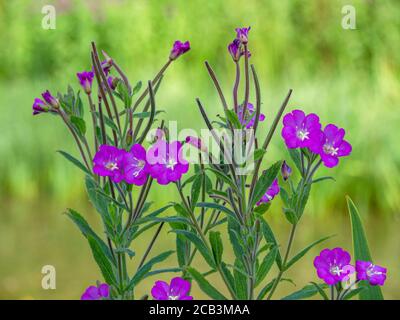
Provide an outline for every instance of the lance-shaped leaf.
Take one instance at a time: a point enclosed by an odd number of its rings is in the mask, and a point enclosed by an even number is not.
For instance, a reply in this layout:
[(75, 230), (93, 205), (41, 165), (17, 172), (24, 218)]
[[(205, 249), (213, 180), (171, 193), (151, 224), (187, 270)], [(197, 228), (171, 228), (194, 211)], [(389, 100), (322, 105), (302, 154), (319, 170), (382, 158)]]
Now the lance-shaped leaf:
[(105, 280), (108, 284), (116, 286), (117, 284), (116, 277), (114, 273), (114, 270), (111, 263), (103, 249), (103, 247), (98, 243), (97, 239), (93, 238), (92, 236), (88, 235), (87, 238), (89, 242), (92, 252), (94, 258), (100, 269)]
[(261, 228), (263, 236), (264, 237), (266, 242), (277, 248), (276, 262), (279, 269), (282, 270), (282, 259), (279, 248), (278, 249), (278, 244), (273, 232), (266, 220), (261, 218), (260, 220), (261, 222)]
[(318, 244), (332, 237), (333, 236), (329, 236), (322, 238), (314, 242), (302, 250), (297, 254), (288, 262), (287, 262), (285, 266), (284, 266), (286, 271), (288, 269), (299, 260), (312, 248)]
[(215, 300), (226, 300), (228, 299), (213, 286), (209, 283), (203, 275), (195, 269), (191, 267), (188, 267), (187, 270), (189, 273), (197, 283), (202, 291), (208, 295), (211, 298)]
[(56, 151), (59, 153), (69, 161), (84, 172), (88, 175), (92, 175), (92, 174), (86, 167), (83, 163), (71, 155), (66, 152), (60, 150)]
[(271, 249), (269, 253), (265, 256), (257, 271), (256, 278), (256, 287), (262, 282), (270, 270), (274, 263), (275, 262), (278, 250), (276, 246), (275, 248)]
[[(293, 293), (283, 298), (282, 300), (298, 300), (308, 298), (313, 296), (319, 293), (319, 288), (314, 285), (315, 284), (311, 284), (304, 287), (300, 290)], [(318, 286), (323, 289), (327, 288), (328, 286), (325, 284), (319, 284)]]
[[(356, 260), (369, 261), (373, 262), (370, 252), (367, 240), (360, 215), (355, 205), (348, 195), (346, 198), (351, 222), (352, 233), (353, 243), (354, 259)], [(381, 290), (379, 286), (369, 286), (366, 290), (362, 290), (359, 295), (361, 300), (383, 300), (383, 295)]]
[(279, 161), (275, 163), (265, 171), (263, 173), (258, 180), (255, 186), (253, 195), (250, 202), (249, 207), (249, 208), (253, 208), (259, 200), (260, 200), (267, 190), (272, 184), (274, 180), (277, 176), (281, 167), (282, 161)]
[(212, 254), (208, 249), (205, 243), (194, 233), (190, 231), (186, 230), (172, 230), (172, 232), (174, 232), (178, 234), (183, 235), (190, 241), (191, 241), (202, 255), (206, 261), (212, 268), (216, 267)]
[(223, 245), (221, 237), (220, 232), (216, 231), (217, 232), (211, 231), (210, 231), (209, 235), (209, 239), (213, 253), (214, 259), (217, 266), (220, 265), (220, 264), (222, 260), (223, 249)]

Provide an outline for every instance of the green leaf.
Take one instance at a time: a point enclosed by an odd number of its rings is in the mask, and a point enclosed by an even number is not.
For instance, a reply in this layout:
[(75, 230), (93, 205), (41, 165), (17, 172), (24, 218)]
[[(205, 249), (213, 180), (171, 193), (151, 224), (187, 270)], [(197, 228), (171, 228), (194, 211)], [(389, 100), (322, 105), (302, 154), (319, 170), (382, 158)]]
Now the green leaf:
[(197, 204), (198, 198), (199, 198), (202, 184), (203, 176), (200, 174), (196, 176), (196, 177), (192, 184), (191, 193), (191, 200), (192, 208)]
[(361, 286), (363, 287), (359, 287), (355, 289), (349, 291), (342, 299), (343, 300), (348, 300), (357, 295), (361, 293), (360, 292), (368, 289), (368, 287), (366, 286)]
[(132, 103), (132, 98), (129, 93), (129, 91), (124, 81), (119, 81), (117, 85), (117, 91), (119, 94), (121, 98), (121, 99), (124, 103), (125, 108), (130, 108)]
[(197, 283), (202, 291), (208, 295), (211, 298), (215, 300), (227, 300), (227, 298), (222, 294), (213, 286), (207, 281), (203, 275), (193, 268), (188, 266), (187, 270), (193, 278)]
[(162, 253), (156, 256), (151, 259), (140, 268), (131, 280), (130, 285), (129, 283), (128, 288), (131, 288), (135, 286), (142, 280), (148, 276), (148, 274), (155, 264), (161, 263), (162, 262), (168, 258), (175, 251), (171, 250)]
[(272, 249), (271, 249), (269, 253), (265, 256), (260, 266), (257, 271), (256, 278), (256, 287), (262, 282), (267, 275), (273, 265), (274, 261), (275, 262), (278, 251), (277, 247), (276, 247)]
[(140, 81), (139, 81), (132, 90), (132, 96), (140, 91), (140, 90), (142, 86), (142, 82)]
[(249, 208), (253, 208), (265, 193), (269, 187), (270, 187), (277, 175), (281, 167), (282, 161), (278, 161), (265, 171), (263, 173), (258, 180), (255, 186), (253, 195), (250, 204)]
[[(319, 289), (313, 284), (311, 284), (304, 287), (300, 290), (293, 293), (283, 298), (282, 300), (296, 300), (308, 298), (313, 296), (318, 293), (319, 293)], [(327, 286), (326, 284), (321, 284), (318, 286), (325, 289)]]
[(298, 221), (298, 219), (296, 214), (293, 209), (287, 208), (283, 208), (283, 213), (284, 211), (285, 216), (289, 223), (293, 225), (297, 223)]
[(89, 175), (92, 175), (92, 173), (88, 170), (84, 164), (74, 157), (66, 152), (60, 150), (56, 151), (59, 153), (76, 166), (84, 172)]
[(225, 278), (231, 290), (231, 291), (235, 292), (235, 282), (234, 278), (232, 274), (228, 268), (228, 266), (223, 262), (221, 262), (221, 265), (220, 265), (222, 273), (224, 274), (224, 278)]
[(87, 222), (78, 212), (74, 210), (69, 208), (66, 214), (77, 226), (85, 237), (86, 238), (90, 237), (89, 236), (95, 240), (101, 248), (102, 251), (107, 255), (108, 259), (114, 263), (114, 260), (108, 247), (105, 243), (91, 228)]
[[(360, 215), (356, 207), (351, 198), (347, 196), (346, 198), (351, 222), (351, 225), (353, 242), (354, 260), (370, 261), (373, 262), (370, 252), (367, 240)], [(365, 290), (361, 291), (359, 295), (361, 300), (383, 300), (383, 295), (381, 290), (379, 286), (372, 286), (368, 285), (370, 286)]]
[(282, 259), (278, 246), (278, 244), (272, 230), (266, 220), (261, 218), (260, 220), (261, 222), (261, 230), (266, 242), (277, 248), (276, 262), (279, 269), (282, 270)]
[(86, 125), (85, 121), (81, 118), (74, 116), (70, 116), (70, 120), (72, 124), (77, 131), (81, 136), (84, 136), (86, 132)]
[(262, 158), (266, 152), (266, 150), (262, 149), (256, 149), (254, 152), (254, 161), (256, 161)]
[(331, 180), (335, 182), (336, 181), (333, 177), (327, 176), (319, 178), (313, 180), (312, 183), (316, 183), (326, 180)]
[(216, 210), (220, 211), (227, 213), (230, 217), (236, 217), (233, 211), (232, 211), (226, 207), (216, 203), (210, 202), (201, 202), (197, 204), (196, 207), (204, 207), (214, 209), (218, 209)]
[(182, 235), (183, 235), (190, 241), (195, 245), (198, 250), (202, 255), (208, 264), (213, 268), (217, 267), (216, 266), (213, 258), (207, 247), (199, 237), (194, 233), (187, 230), (177, 230), (175, 229), (171, 231)]
[(330, 300), (329, 298), (323, 289), (320, 285), (314, 282), (311, 282), (311, 284), (315, 286), (315, 287), (318, 291), (324, 300)]
[(226, 110), (226, 112), (225, 112), (229, 121), (233, 127), (233, 128), (238, 129), (242, 128), (242, 125), (238, 117), (236, 112), (233, 110)]
[(285, 268), (285, 270), (287, 270), (294, 264), (299, 260), (312, 248), (318, 244), (332, 237), (333, 236), (328, 236), (323, 238), (322, 238), (314, 242), (302, 250), (297, 254), (284, 266)]
[(102, 248), (99, 244), (96, 239), (89, 235), (88, 234), (87, 238), (89, 242), (92, 252), (94, 258), (100, 269), (105, 280), (108, 284), (116, 286), (117, 284), (116, 278), (114, 273), (113, 268), (107, 256), (104, 252)]
[(236, 183), (228, 176), (224, 173), (213, 168), (206, 168), (206, 170), (208, 170), (212, 172), (216, 175), (217, 178), (219, 178), (230, 186), (231, 186), (233, 190), (235, 190), (236, 193), (239, 193)]
[(269, 202), (267, 203), (262, 203), (255, 208), (254, 211), (254, 212), (260, 216), (264, 214), (266, 212), (267, 212), (271, 205), (271, 203)]
[(289, 154), (295, 165), (300, 173), (302, 172), (301, 159), (301, 154), (299, 149), (292, 149), (288, 148), (287, 151), (288, 149)]
[(247, 283), (247, 278), (246, 273), (243, 269), (242, 263), (241, 263), (239, 259), (236, 259), (235, 262), (233, 271), (234, 275), (235, 285), (235, 291), (236, 295), (239, 300), (247, 300), (248, 298)]
[[(265, 295), (271, 290), (273, 285), (274, 285), (275, 279), (274, 277), (268, 284), (262, 288), (257, 297), (257, 300), (261, 300), (264, 299)], [(280, 281), (280, 282), (285, 281), (292, 283), (294, 285), (295, 285), (293, 281), (290, 279), (285, 278), (281, 278)]]
[(220, 265), (220, 264), (222, 260), (223, 249), (223, 245), (220, 232), (216, 231), (210, 231), (209, 235), (209, 239), (212, 249), (215, 262), (217, 266)]

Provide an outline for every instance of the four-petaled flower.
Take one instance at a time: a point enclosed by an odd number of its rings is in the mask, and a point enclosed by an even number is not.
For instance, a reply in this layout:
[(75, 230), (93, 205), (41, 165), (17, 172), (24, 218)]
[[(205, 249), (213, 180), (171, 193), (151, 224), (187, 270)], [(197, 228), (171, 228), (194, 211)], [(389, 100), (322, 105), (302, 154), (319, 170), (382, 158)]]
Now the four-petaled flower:
[(188, 295), (190, 290), (191, 286), (190, 282), (179, 277), (176, 277), (171, 280), (170, 285), (163, 281), (156, 281), (151, 291), (152, 296), (156, 300), (191, 300), (194, 298)]
[(127, 183), (132, 184), (139, 186), (143, 185), (146, 182), (148, 174), (147, 173), (148, 168), (146, 160), (146, 151), (142, 145), (138, 144), (132, 146), (131, 151), (125, 153), (123, 164), (124, 178)]
[(334, 248), (333, 250), (325, 249), (321, 251), (319, 256), (315, 257), (314, 261), (314, 265), (317, 271), (318, 277), (324, 281), (327, 285), (333, 285), (347, 278), (347, 277), (351, 272), (352, 268), (347, 267), (350, 263), (351, 258), (350, 254), (341, 248)]
[(89, 286), (81, 296), (81, 300), (99, 300), (108, 299), (110, 295), (110, 289), (108, 284), (104, 283), (103, 283), (96, 286)]
[[(239, 120), (241, 124), (245, 126), (248, 130), (249, 129), (254, 126), (255, 121), (256, 117), (256, 112), (254, 107), (253, 104), (249, 103), (248, 102), (245, 115), (243, 115), (243, 106), (241, 105), (239, 106), (238, 115)], [(260, 113), (259, 117), (259, 121), (261, 122), (265, 120), (265, 115), (261, 113)]]
[(257, 205), (260, 205), (262, 203), (267, 203), (273, 200), (276, 195), (279, 194), (280, 190), (279, 184), (277, 179), (275, 179), (269, 188), (268, 188), (266, 192), (262, 197), (257, 203)]
[(321, 126), (318, 115), (312, 113), (307, 115), (301, 110), (293, 110), (292, 112), (285, 115), (283, 121), (284, 126), (282, 130), (282, 136), (288, 148), (308, 148), (315, 153), (319, 153), (321, 146), (322, 137)]
[(124, 168), (123, 168), (126, 151), (110, 145), (101, 145), (98, 150), (94, 157), (93, 161), (94, 165), (93, 170), (94, 173), (100, 176), (106, 176), (110, 177), (113, 182), (117, 183), (121, 182), (124, 176)]
[(91, 93), (92, 86), (92, 82), (94, 77), (94, 73), (91, 71), (84, 71), (80, 73), (77, 73), (78, 81), (79, 79), (80, 84), (86, 93), (89, 94)]
[(174, 141), (170, 143), (164, 140), (159, 140), (148, 150), (147, 157), (148, 162), (150, 166), (149, 168), (149, 172), (152, 178), (156, 179), (159, 184), (163, 185), (180, 180), (181, 176), (188, 171), (189, 167), (188, 162), (184, 158), (182, 152), (182, 144), (178, 141)]
[(356, 265), (357, 277), (358, 280), (364, 280), (368, 281), (371, 285), (376, 286), (376, 285), (383, 286), (386, 279), (386, 275), (387, 269), (383, 267), (376, 265), (375, 266), (372, 262), (366, 261), (356, 261)]
[(173, 47), (170, 54), (170, 60), (175, 60), (180, 56), (190, 50), (190, 45), (189, 41), (187, 41), (183, 43), (180, 41), (178, 40), (174, 42)]
[(248, 34), (251, 28), (251, 27), (246, 28), (246, 27), (242, 28), (236, 28), (237, 38), (241, 43), (246, 44), (248, 43)]
[(33, 115), (36, 115), (41, 113), (48, 112), (49, 109), (45, 102), (38, 98), (35, 98), (34, 102), (32, 106), (33, 111)]
[(322, 142), (322, 146), (320, 152), (321, 159), (325, 166), (330, 168), (334, 167), (338, 164), (339, 160), (338, 158), (349, 155), (352, 150), (352, 146), (347, 141), (343, 140), (345, 134), (345, 130), (336, 126), (332, 124), (329, 124), (324, 128)]

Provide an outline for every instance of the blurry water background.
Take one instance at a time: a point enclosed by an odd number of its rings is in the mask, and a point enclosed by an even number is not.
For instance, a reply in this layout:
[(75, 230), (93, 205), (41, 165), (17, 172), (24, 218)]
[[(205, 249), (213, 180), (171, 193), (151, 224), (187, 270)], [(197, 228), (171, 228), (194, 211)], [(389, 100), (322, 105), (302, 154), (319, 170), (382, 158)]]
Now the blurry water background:
[[(204, 128), (194, 100), (200, 96), (211, 116), (221, 112), (219, 101), (202, 62), (208, 60), (214, 68), (228, 96), (233, 85), (234, 67), (225, 47), (234, 37), (234, 27), (251, 25), (250, 39), (251, 61), (257, 67), (262, 89), (263, 112), (267, 117), (259, 132), (266, 132), (281, 101), (290, 87), (295, 90), (288, 108), (299, 108), (318, 113), (324, 123), (332, 122), (346, 129), (346, 137), (353, 145), (353, 155), (342, 160), (337, 168), (321, 170), (321, 175), (333, 175), (337, 182), (324, 182), (314, 188), (299, 231), (295, 251), (324, 235), (337, 234), (325, 246), (342, 246), (351, 251), (351, 237), (344, 196), (350, 194), (362, 213), (375, 262), (388, 267), (388, 279), (383, 291), (387, 298), (399, 298), (400, 208), (400, 149), (399, 144), (400, 102), (400, 2), (396, 0), (320, 0), (240, 1), (164, 0), (60, 1), (0, 0), (0, 185), (0, 298), (67, 299), (79, 298), (82, 291), (100, 277), (85, 240), (63, 213), (66, 207), (75, 208), (99, 229), (98, 218), (91, 208), (85, 193), (82, 174), (54, 152), (60, 149), (76, 154), (76, 149), (59, 119), (45, 115), (32, 118), (31, 111), (32, 100), (46, 89), (63, 92), (69, 83), (78, 88), (75, 72), (90, 68), (90, 41), (95, 40), (99, 48), (104, 49), (118, 61), (133, 82), (151, 79), (166, 60), (174, 39), (190, 40), (192, 50), (169, 68), (157, 97), (158, 105), (166, 111), (165, 120), (178, 120), (179, 128)], [(296, 280), (296, 287), (283, 282), (276, 298), (317, 279), (312, 264), (313, 256), (325, 245), (320, 245), (306, 256), (288, 276)], [(285, 246), (288, 227), (276, 199), (267, 215)], [(55, 265), (57, 272), (57, 290), (41, 289), (41, 267), (47, 264)], [(159, 207), (176, 198), (173, 186), (153, 189), (154, 207)], [(48, 4), (56, 6), (56, 30), (42, 30), (42, 7)], [(356, 10), (356, 30), (346, 30), (341, 27), (343, 5), (353, 5)], [(279, 158), (289, 157), (278, 133), (272, 143), (265, 165)], [(174, 245), (174, 237), (166, 229), (156, 247), (155, 253)], [(138, 295), (150, 292), (154, 278), (150, 278), (138, 288)], [(204, 298), (195, 285), (192, 294), (197, 298)], [(143, 246), (133, 247), (139, 257)], [(175, 265), (174, 257), (163, 265)], [(224, 257), (229, 260), (229, 250)]]

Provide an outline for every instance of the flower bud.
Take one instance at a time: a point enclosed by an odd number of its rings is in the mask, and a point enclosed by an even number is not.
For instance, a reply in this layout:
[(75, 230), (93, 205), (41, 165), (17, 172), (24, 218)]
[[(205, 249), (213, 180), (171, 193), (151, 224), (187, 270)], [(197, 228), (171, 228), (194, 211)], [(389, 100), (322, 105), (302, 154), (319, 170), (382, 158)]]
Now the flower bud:
[(251, 28), (252, 27), (247, 27), (249, 28), (236, 28), (237, 35), (237, 39), (240, 40), (241, 43), (246, 44), (248, 43), (248, 34)]
[(240, 58), (242, 54), (241, 55), (241, 51), (240, 44), (241, 46), (240, 40), (236, 39), (234, 39), (233, 42), (228, 45), (228, 50), (232, 57), (235, 62), (239, 61)]
[(183, 43), (181, 41), (177, 40), (178, 41), (175, 41), (172, 49), (170, 55), (169, 59), (171, 60), (175, 60), (180, 56), (190, 50), (190, 45), (189, 41), (187, 41)]
[(59, 107), (59, 103), (58, 100), (54, 97), (53, 97), (49, 91), (50, 90), (46, 90), (46, 91), (42, 93), (42, 96), (44, 100), (45, 100), (47, 104), (56, 109), (60, 108)]
[(281, 173), (284, 180), (285, 181), (289, 178), (292, 172), (291, 166), (287, 165), (286, 161), (283, 161), (281, 168)]
[(86, 93), (86, 94), (90, 94), (91, 92), (92, 86), (92, 82), (94, 77), (94, 73), (90, 71), (84, 71), (80, 73), (77, 73), (78, 81), (79, 79), (80, 84)]
[(48, 112), (49, 108), (48, 107), (45, 103), (45, 102), (38, 98), (35, 98), (34, 102), (32, 106), (33, 111), (33, 115), (36, 115), (42, 113)]
[(108, 84), (111, 89), (114, 90), (115, 90), (120, 80), (119, 78), (111, 76), (110, 75), (107, 79)]

